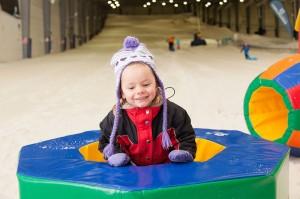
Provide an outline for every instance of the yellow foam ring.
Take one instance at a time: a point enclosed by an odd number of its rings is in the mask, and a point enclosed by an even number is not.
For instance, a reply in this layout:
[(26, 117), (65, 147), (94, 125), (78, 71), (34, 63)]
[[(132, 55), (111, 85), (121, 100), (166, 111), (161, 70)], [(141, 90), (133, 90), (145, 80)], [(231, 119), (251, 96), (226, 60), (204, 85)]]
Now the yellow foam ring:
[(283, 59), (269, 67), (267, 70), (260, 75), (260, 78), (270, 80), (272, 80), (280, 74), (292, 66), (300, 62), (300, 54), (297, 54), (289, 56), (287, 58)]
[(289, 145), (287, 146), (295, 147), (299, 148), (300, 146), (300, 131), (298, 131), (294, 130), (291, 135), (287, 143)]
[(86, 145), (79, 148), (79, 151), (86, 161), (102, 162), (106, 162), (103, 155), (98, 149), (99, 142), (97, 141)]
[(203, 162), (207, 161), (212, 158), (219, 153), (225, 149), (226, 147), (222, 145), (212, 141), (206, 139), (200, 138), (196, 138), (197, 149), (196, 154), (194, 161), (199, 162)]
[[(219, 144), (212, 141), (200, 138), (196, 138), (197, 149), (196, 154), (194, 161), (200, 162), (204, 162), (210, 159), (225, 149), (225, 146)], [(83, 156), (86, 161), (101, 162), (106, 162), (102, 153), (98, 150), (98, 146), (99, 142), (98, 141), (86, 145), (81, 147), (79, 150), (82, 156)]]
[(263, 138), (267, 140), (273, 141), (282, 137), (284, 134), (288, 126), (288, 110), (284, 103), (284, 101), (282, 97), (277, 91), (272, 88), (263, 86), (257, 89), (252, 95), (249, 102), (249, 118), (255, 131)]
[(299, 8), (296, 20), (294, 29), (297, 31), (299, 31), (300, 29), (300, 10)]

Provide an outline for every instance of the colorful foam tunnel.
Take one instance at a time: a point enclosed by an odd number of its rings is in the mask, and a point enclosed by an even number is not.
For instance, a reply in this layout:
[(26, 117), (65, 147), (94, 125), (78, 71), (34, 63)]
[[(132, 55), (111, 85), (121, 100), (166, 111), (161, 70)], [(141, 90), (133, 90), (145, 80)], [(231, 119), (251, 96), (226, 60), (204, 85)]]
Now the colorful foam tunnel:
[(286, 144), (291, 147), (291, 155), (300, 156), (300, 54), (296, 54), (281, 60), (270, 67), (253, 80), (247, 90), (244, 102), (244, 114), (247, 125), (252, 135), (255, 135), (271, 141)]

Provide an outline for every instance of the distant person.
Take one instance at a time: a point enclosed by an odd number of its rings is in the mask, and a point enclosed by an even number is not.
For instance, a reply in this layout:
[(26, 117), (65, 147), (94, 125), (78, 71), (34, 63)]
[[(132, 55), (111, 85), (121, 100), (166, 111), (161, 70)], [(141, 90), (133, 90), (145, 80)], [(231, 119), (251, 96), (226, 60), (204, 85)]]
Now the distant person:
[(176, 38), (176, 48), (178, 51), (181, 47), (180, 43), (181, 43), (179, 38)]
[(194, 46), (204, 45), (208, 45), (207, 44), (205, 40), (201, 38), (200, 33), (201, 32), (196, 32), (198, 33), (194, 33), (194, 37), (192, 41), (191, 40), (191, 44), (192, 48)]
[(108, 164), (112, 166), (123, 166), (131, 163), (137, 165), (146, 165), (159, 164), (171, 162), (189, 162), (193, 161), (196, 152), (195, 133), (188, 113), (180, 106), (168, 100), (165, 95), (165, 88), (155, 69), (154, 57), (144, 44), (139, 42), (138, 38), (127, 36), (123, 43), (123, 48), (114, 54), (111, 61), (113, 67), (116, 75), (116, 104), (113, 108), (101, 122), (100, 127), (102, 134), (99, 141), (99, 150), (104, 153), (104, 157), (108, 160)]
[(255, 60), (258, 58), (249, 55), (250, 47), (251, 46), (247, 43), (243, 43), (242, 45), (241, 52), (243, 52), (246, 60)]
[(266, 30), (264, 28), (260, 27), (259, 28), (255, 33), (256, 34), (261, 35), (265, 35), (266, 34)]
[(175, 51), (174, 45), (175, 41), (175, 37), (173, 36), (169, 36), (167, 40), (169, 49), (169, 51)]

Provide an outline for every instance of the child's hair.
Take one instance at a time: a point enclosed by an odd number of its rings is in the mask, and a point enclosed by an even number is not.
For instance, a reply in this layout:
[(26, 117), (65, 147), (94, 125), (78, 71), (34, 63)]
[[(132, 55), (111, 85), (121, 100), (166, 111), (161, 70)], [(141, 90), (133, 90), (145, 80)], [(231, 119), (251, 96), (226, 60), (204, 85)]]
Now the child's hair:
[(162, 140), (162, 147), (167, 150), (172, 144), (169, 136), (167, 130), (167, 100), (166, 100), (163, 82), (160, 79), (156, 72), (155, 67), (154, 57), (142, 42), (141, 44), (138, 39), (134, 37), (128, 36), (124, 39), (123, 48), (118, 51), (118, 52), (114, 54), (111, 60), (111, 64), (114, 68), (115, 73), (116, 77), (116, 96), (115, 115), (114, 122), (110, 138), (109, 144), (105, 147), (103, 152), (105, 157), (107, 158), (114, 154), (114, 146), (115, 138), (119, 122), (121, 107), (121, 101), (120, 103), (121, 95), (121, 79), (122, 73), (126, 67), (132, 63), (141, 62), (145, 64), (151, 68), (155, 77), (157, 81), (158, 87), (160, 87), (162, 99), (163, 109), (163, 116), (162, 133), (163, 131)]

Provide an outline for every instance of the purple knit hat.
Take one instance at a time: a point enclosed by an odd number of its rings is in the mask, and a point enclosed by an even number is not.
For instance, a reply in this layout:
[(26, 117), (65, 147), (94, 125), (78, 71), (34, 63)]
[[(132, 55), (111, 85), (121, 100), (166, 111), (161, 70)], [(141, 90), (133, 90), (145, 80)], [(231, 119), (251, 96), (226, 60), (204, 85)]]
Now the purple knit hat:
[(120, 103), (121, 93), (120, 87), (121, 83), (121, 77), (122, 73), (126, 67), (130, 64), (134, 62), (142, 62), (149, 66), (152, 70), (157, 80), (158, 85), (161, 89), (162, 100), (163, 104), (163, 116), (162, 133), (163, 131), (162, 140), (162, 146), (166, 151), (172, 144), (170, 138), (167, 131), (167, 101), (165, 96), (165, 92), (163, 83), (160, 79), (156, 72), (155, 67), (154, 57), (142, 42), (141, 44), (138, 39), (134, 37), (128, 36), (124, 39), (123, 48), (118, 51), (118, 52), (114, 54), (111, 60), (111, 64), (114, 68), (114, 70), (116, 77), (116, 108), (114, 121), (109, 143), (103, 150), (104, 156), (107, 158), (114, 154), (114, 146), (115, 138), (119, 122), (121, 105)]

